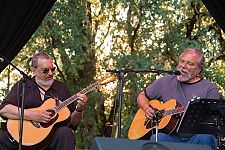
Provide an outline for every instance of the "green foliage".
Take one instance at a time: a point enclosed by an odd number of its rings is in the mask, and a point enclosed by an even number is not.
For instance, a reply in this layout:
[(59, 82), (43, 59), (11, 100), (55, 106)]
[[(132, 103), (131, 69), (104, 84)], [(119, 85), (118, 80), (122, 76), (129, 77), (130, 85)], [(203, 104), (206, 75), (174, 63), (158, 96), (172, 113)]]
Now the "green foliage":
[[(160, 0), (156, 1), (144, 0), (137, 0), (133, 1), (129, 0), (90, 0), (86, 1), (70, 0), (61, 0), (56, 2), (54, 6), (42, 23), (39, 28), (18, 56), (15, 58), (14, 63), (28, 72), (30, 71), (29, 62), (33, 54), (39, 51), (46, 51), (50, 53), (57, 68), (56, 78), (66, 83), (70, 89), (72, 94), (77, 92), (91, 83), (97, 78), (101, 77), (105, 73), (105, 69), (120, 69), (124, 68), (137, 70), (160, 69), (172, 69), (176, 67), (179, 54), (187, 47), (198, 47), (204, 51), (206, 59), (206, 67), (202, 75), (216, 84), (221, 93), (221, 97), (225, 95), (224, 66), (225, 50), (224, 34), (215, 22), (203, 4), (200, 0), (194, 1)], [(108, 128), (106, 124), (114, 119), (117, 125), (117, 115), (113, 116), (114, 107), (118, 110), (117, 88), (115, 84), (111, 88), (105, 87), (88, 94), (89, 99), (89, 103), (85, 111), (85, 115), (76, 132), (76, 149), (88, 149), (92, 141), (95, 136), (116, 136), (116, 127)], [(144, 89), (147, 85), (160, 76), (156, 74), (132, 73), (127, 73), (124, 78), (123, 94), (122, 117), (122, 132), (121, 136), (126, 138), (129, 127), (138, 108), (136, 101), (137, 94)], [(6, 70), (0, 79), (10, 77), (9, 73)], [(7, 89), (1, 90), (6, 93)], [(18, 77), (12, 78), (15, 81)], [(115, 105), (114, 100), (117, 102)]]

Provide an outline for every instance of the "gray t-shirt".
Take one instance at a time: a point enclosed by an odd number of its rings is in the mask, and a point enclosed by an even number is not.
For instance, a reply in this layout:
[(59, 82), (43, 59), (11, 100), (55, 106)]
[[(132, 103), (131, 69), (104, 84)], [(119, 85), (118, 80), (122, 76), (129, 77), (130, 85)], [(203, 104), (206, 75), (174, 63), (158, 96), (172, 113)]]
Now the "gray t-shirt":
[(175, 75), (171, 75), (173, 76), (166, 76), (154, 81), (153, 83), (147, 86), (145, 90), (144, 89), (145, 94), (149, 100), (156, 99), (165, 102), (173, 98), (177, 100), (181, 105), (186, 106), (189, 100), (196, 96), (197, 97), (211, 99), (219, 99), (219, 93), (216, 87), (216, 85), (205, 79), (201, 79), (200, 81), (194, 83), (190, 83), (180, 82)]

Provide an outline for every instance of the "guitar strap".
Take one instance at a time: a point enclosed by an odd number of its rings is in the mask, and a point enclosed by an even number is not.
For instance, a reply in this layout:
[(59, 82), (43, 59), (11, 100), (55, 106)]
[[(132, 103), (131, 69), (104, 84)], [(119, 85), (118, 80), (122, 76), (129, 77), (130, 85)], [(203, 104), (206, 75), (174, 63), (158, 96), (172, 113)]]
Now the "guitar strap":
[(5, 122), (3, 126), (2, 124), (0, 131), (1, 130), (3, 134), (4, 132), (4, 134), (8, 139), (11, 143), (16, 142), (15, 139), (10, 135), (11, 134), (7, 131), (6, 126)]

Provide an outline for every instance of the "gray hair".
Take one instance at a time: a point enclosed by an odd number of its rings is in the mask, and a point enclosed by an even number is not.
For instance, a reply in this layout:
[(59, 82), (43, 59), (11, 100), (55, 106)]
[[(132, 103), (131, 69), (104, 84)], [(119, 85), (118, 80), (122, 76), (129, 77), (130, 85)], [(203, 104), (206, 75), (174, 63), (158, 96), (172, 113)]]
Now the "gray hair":
[(31, 66), (35, 68), (38, 68), (38, 60), (41, 59), (51, 59), (51, 58), (48, 53), (44, 52), (40, 52), (36, 54), (35, 54), (32, 59), (31, 62)]
[(186, 48), (184, 52), (180, 55), (180, 57), (185, 53), (188, 51), (192, 51), (199, 55), (199, 58), (198, 65), (201, 70), (202, 71), (204, 67), (205, 63), (204, 53), (199, 49), (197, 48)]

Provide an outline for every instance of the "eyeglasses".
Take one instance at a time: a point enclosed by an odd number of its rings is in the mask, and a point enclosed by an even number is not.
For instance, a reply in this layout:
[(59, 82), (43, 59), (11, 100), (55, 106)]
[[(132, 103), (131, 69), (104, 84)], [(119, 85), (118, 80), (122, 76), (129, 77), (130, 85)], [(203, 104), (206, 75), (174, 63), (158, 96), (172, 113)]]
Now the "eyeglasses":
[(56, 68), (54, 67), (50, 68), (46, 68), (42, 69), (42, 71), (45, 75), (46, 74), (51, 70), (53, 72), (54, 72)]

